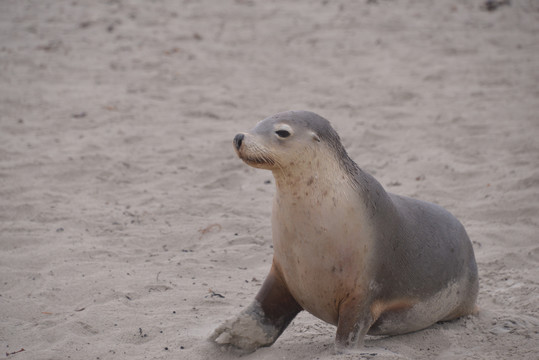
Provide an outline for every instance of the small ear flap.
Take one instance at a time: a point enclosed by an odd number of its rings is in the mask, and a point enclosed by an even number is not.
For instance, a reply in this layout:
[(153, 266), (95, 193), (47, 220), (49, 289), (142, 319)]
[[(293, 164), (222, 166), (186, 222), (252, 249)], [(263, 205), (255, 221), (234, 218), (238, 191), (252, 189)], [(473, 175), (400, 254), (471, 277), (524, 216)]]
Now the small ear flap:
[(320, 142), (321, 141), (319, 136), (316, 133), (312, 132), (311, 133), (313, 140), (318, 141), (316, 142)]

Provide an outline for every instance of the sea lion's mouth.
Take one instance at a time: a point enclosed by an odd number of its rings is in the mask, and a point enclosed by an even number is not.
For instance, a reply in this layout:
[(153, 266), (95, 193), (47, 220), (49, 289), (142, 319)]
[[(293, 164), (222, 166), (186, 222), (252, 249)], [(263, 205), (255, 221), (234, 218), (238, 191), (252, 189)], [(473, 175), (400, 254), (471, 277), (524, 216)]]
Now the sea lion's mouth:
[(233, 139), (234, 148), (239, 158), (249, 165), (254, 167), (261, 168), (270, 168), (276, 165), (276, 162), (273, 157), (271, 153), (266, 150), (263, 146), (261, 146), (255, 142), (251, 141), (247, 143), (245, 142), (246, 138), (245, 134), (241, 133)]
[(275, 165), (275, 161), (271, 159), (261, 156), (250, 157), (246, 157), (239, 155), (242, 160), (250, 165), (267, 165), (271, 166)]
[(261, 168), (269, 168), (274, 167), (276, 163), (274, 159), (261, 153), (250, 154), (246, 154), (241, 150), (237, 150), (237, 154), (239, 158), (247, 164), (254, 167)]

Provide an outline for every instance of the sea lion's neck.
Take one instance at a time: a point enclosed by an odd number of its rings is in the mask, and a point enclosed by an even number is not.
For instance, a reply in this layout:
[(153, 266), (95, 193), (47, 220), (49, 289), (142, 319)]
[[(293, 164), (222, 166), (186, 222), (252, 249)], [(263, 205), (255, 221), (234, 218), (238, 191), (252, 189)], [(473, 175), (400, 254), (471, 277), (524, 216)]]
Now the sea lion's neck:
[(379, 182), (370, 175), (359, 168), (348, 156), (343, 148), (342, 151), (337, 153), (327, 152), (317, 153), (300, 163), (296, 163), (291, 166), (282, 167), (272, 170), (277, 186), (276, 201), (283, 206), (287, 204), (294, 207), (300, 204), (311, 206), (319, 206), (330, 198), (334, 204), (350, 201), (354, 198), (363, 204), (370, 215), (383, 208), (387, 211), (392, 211), (393, 206), (388, 195)]
[(317, 154), (313, 158), (299, 162), (297, 161), (291, 165), (273, 170), (273, 174), (276, 182), (277, 192), (277, 197), (285, 203), (296, 203), (300, 202), (315, 205), (319, 204), (322, 199), (328, 197), (333, 198), (345, 196), (343, 194), (357, 193), (357, 185), (352, 177), (348, 174), (340, 163), (330, 155), (321, 154)]

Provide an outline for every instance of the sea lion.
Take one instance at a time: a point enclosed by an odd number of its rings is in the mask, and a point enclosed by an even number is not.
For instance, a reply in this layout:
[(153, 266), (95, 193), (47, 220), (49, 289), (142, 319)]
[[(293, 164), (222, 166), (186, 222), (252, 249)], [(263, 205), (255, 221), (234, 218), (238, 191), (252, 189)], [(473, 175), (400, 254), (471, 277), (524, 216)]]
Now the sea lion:
[(229, 344), (248, 351), (273, 344), (299, 311), (304, 310), (325, 321), (337, 326), (335, 345), (338, 353), (361, 346), (365, 335), (401, 334), (423, 329), (439, 321), (451, 320), (474, 312), (478, 289), (478, 273), (472, 245), (462, 224), (448, 211), (434, 204), (386, 192), (378, 181), (358, 167), (347, 154), (338, 135), (327, 120), (314, 113), (305, 111), (291, 111), (274, 115), (258, 123), (251, 131), (236, 135), (233, 142), (237, 154), (249, 166), (272, 170), (276, 185), (272, 216), (272, 232), (274, 248), (272, 267), (254, 301), (236, 317), (227, 321), (213, 332), (210, 338), (220, 345)]

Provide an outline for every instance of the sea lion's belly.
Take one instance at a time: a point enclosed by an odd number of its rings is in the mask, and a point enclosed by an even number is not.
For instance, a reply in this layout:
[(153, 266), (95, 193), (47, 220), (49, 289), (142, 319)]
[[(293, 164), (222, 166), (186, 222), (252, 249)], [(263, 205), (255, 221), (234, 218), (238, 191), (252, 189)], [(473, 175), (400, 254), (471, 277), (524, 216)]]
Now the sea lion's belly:
[(274, 261), (279, 268), (291, 293), (299, 304), (306, 310), (317, 317), (331, 324), (337, 324), (339, 305), (346, 298), (352, 296), (364, 296), (368, 285), (366, 266), (373, 249), (370, 233), (370, 227), (365, 223), (361, 204), (349, 204), (331, 199), (331, 204), (318, 201), (317, 206), (307, 206), (303, 204), (282, 204), (275, 203), (272, 220), (274, 248)]

